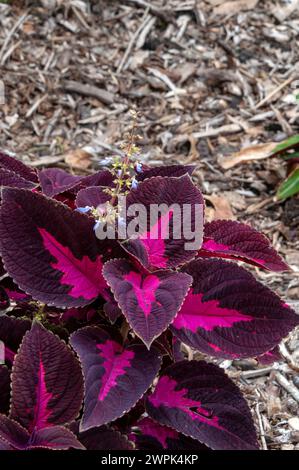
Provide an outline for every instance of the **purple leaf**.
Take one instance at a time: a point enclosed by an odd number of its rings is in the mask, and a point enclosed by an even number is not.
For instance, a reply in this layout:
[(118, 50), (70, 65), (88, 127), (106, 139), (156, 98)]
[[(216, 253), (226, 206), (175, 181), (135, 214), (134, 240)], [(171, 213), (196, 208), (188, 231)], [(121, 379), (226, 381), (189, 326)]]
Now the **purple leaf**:
[(104, 204), (111, 199), (111, 196), (103, 191), (104, 190), (99, 187), (95, 186), (91, 186), (91, 187), (86, 188), (79, 191), (76, 198), (76, 206), (79, 208), (88, 206), (97, 208), (99, 205)]
[(11, 417), (16, 420), (31, 432), (47, 427), (68, 423), (77, 417), (81, 407), (83, 396), (83, 380), (80, 365), (72, 351), (56, 336), (37, 323), (33, 323), (31, 330), (26, 334), (14, 362), (12, 377)]
[(195, 165), (170, 165), (168, 166), (160, 166), (147, 169), (139, 173), (136, 177), (138, 181), (143, 181), (149, 178), (158, 176), (165, 177), (179, 177), (188, 174), (191, 176), (196, 167)]
[(103, 270), (103, 274), (111, 288), (116, 300), (130, 325), (136, 333), (148, 347), (169, 325), (175, 317), (181, 306), (192, 282), (192, 278), (184, 273), (179, 273), (166, 271), (153, 273), (147, 273), (136, 268), (129, 262), (125, 260), (112, 260), (105, 264)]
[(279, 350), (279, 348), (278, 346), (260, 356), (256, 357), (256, 359), (260, 364), (265, 365), (269, 365), (274, 363), (275, 362), (283, 360)]
[(111, 323), (114, 324), (119, 317), (122, 316), (122, 312), (117, 303), (113, 300), (111, 301), (109, 301), (104, 304), (103, 309), (105, 314), (108, 318)]
[(27, 448), (30, 437), (30, 435), (27, 430), (22, 427), (19, 423), (3, 415), (0, 415), (0, 450), (24, 450)]
[(248, 225), (234, 221), (228, 220), (216, 220), (205, 224), (204, 231), (204, 241), (201, 249), (198, 255), (200, 257), (212, 257), (227, 258), (241, 260), (268, 270), (277, 271), (284, 271), (289, 269), (288, 265), (286, 264), (271, 245), (267, 237), (254, 229)]
[(0, 186), (14, 187), (19, 188), (24, 188), (31, 189), (35, 187), (37, 185), (32, 182), (27, 180), (15, 173), (9, 170), (0, 167)]
[(160, 424), (154, 421), (150, 418), (147, 417), (140, 420), (137, 425), (139, 432), (132, 436), (138, 450), (149, 451), (154, 451), (152, 452), (167, 450), (174, 451), (178, 450), (185, 451), (191, 450), (196, 451), (209, 450), (206, 446), (191, 438), (179, 433), (175, 430), (166, 426)]
[(65, 192), (68, 191), (75, 193), (84, 188), (91, 186), (111, 186), (114, 178), (111, 172), (107, 171), (101, 171), (88, 176), (76, 176), (58, 168), (50, 168), (39, 171), (39, 178), (42, 190), (45, 195), (49, 197), (53, 197)]
[(97, 312), (96, 309), (89, 305), (88, 306), (79, 308), (73, 308), (65, 310), (64, 311), (60, 313), (60, 321), (64, 323), (67, 323), (73, 320), (84, 323), (84, 322), (88, 322), (90, 321), (97, 316)]
[(114, 182), (115, 176), (108, 170), (102, 170), (93, 174), (86, 176), (78, 183), (72, 188), (71, 192), (77, 193), (82, 189), (95, 186), (108, 187), (113, 187), (114, 185), (113, 180)]
[(26, 165), (15, 157), (12, 157), (2, 152), (0, 152), (0, 168), (5, 169), (12, 172), (26, 180), (36, 183), (38, 182), (38, 179), (35, 170)]
[(133, 444), (129, 441), (127, 437), (123, 435), (119, 432), (104, 425), (100, 427), (93, 428), (83, 433), (79, 433), (79, 424), (80, 423), (76, 422), (71, 424), (71, 429), (77, 436), (80, 441), (85, 447), (88, 450), (92, 450), (103, 451), (107, 450), (111, 451), (118, 450), (133, 450)]
[(172, 344), (174, 361), (177, 362), (178, 362), (185, 359), (184, 355), (181, 349), (181, 342), (177, 337), (173, 336)]
[(133, 407), (151, 385), (161, 365), (161, 361), (155, 350), (147, 351), (143, 345), (136, 345), (125, 347), (115, 340), (105, 331), (97, 327), (86, 327), (72, 334), (70, 342), (77, 353), (82, 363), (85, 380), (85, 400), (84, 411), (81, 426), (81, 431), (85, 431), (93, 427), (97, 427), (117, 419)]
[(185, 435), (196, 439), (214, 449), (221, 450), (249, 450), (258, 448), (254, 426), (248, 406), (239, 389), (226, 375), (224, 371), (214, 364), (209, 364), (202, 361), (182, 361), (166, 368), (153, 393), (147, 398), (146, 409), (151, 418), (163, 425), (168, 426)]
[(0, 415), (0, 450), (29, 450), (43, 448), (50, 450), (66, 450), (70, 448), (79, 449), (84, 449), (84, 446), (79, 442), (74, 434), (69, 430), (60, 426), (55, 426), (38, 430), (31, 435), (28, 431), (15, 421), (3, 415)]
[(32, 449), (43, 448), (50, 450), (67, 450), (71, 448), (76, 449), (85, 449), (84, 445), (80, 442), (72, 432), (64, 427), (60, 426), (54, 426), (50, 427), (41, 429), (34, 433), (33, 437), (30, 442), (28, 449)]
[(31, 300), (31, 297), (19, 289), (18, 286), (14, 283), (12, 279), (8, 277), (5, 277), (1, 282), (1, 286), (5, 291), (9, 299), (16, 302), (25, 302)]
[(98, 253), (100, 245), (93, 232), (93, 221), (86, 216), (70, 210), (65, 206), (42, 195), (19, 189), (5, 188), (3, 192), (3, 201), (0, 211), (0, 250), (7, 271), (21, 289), (42, 302), (59, 307), (69, 307), (82, 306), (92, 302), (99, 295), (105, 293), (107, 286), (102, 274), (102, 256)]
[(69, 190), (78, 184), (85, 176), (75, 176), (61, 169), (57, 168), (48, 168), (43, 170), (39, 171), (38, 175), (42, 191), (45, 195), (49, 197), (53, 197), (59, 194)]
[(14, 357), (25, 334), (27, 330), (31, 329), (31, 321), (23, 318), (21, 319), (12, 316), (2, 315), (0, 317), (0, 339), (4, 344), (5, 357), (5, 361), (12, 365)]
[(183, 342), (196, 349), (213, 356), (227, 358), (237, 358), (252, 357), (263, 354), (276, 346), (299, 322), (299, 316), (269, 289), (260, 283), (246, 270), (232, 263), (221, 260), (198, 260), (191, 262), (184, 270), (193, 277), (193, 284), (181, 309), (171, 326), (172, 332)]
[[(188, 174), (179, 178), (169, 177), (156, 177), (148, 179), (141, 183), (136, 190), (132, 190), (127, 197), (126, 204), (128, 209), (135, 204), (143, 205), (146, 210), (147, 219), (140, 228), (141, 235), (136, 239), (130, 239), (123, 246), (143, 264), (147, 269), (160, 268), (169, 268), (177, 266), (191, 260), (196, 254), (202, 243), (202, 238), (204, 203), (201, 193), (193, 184)], [(158, 206), (162, 207), (162, 211), (151, 216), (153, 209)], [(135, 217), (127, 217), (129, 225)], [(192, 245), (192, 249), (185, 247), (187, 243)], [(187, 228), (190, 234), (186, 235)]]
[(10, 373), (5, 365), (0, 365), (0, 413), (7, 413), (9, 408), (10, 390)]

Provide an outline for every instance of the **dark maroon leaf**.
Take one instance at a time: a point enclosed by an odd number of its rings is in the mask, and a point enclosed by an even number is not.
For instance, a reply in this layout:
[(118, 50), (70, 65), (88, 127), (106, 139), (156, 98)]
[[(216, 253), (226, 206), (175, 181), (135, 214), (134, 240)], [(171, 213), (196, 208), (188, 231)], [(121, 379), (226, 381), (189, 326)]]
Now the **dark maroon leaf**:
[(115, 186), (114, 185), (113, 180), (114, 182), (115, 176), (108, 170), (102, 170), (100, 171), (95, 173), (87, 176), (85, 177), (71, 189), (71, 193), (72, 192), (76, 194), (82, 189), (94, 186), (109, 187)]
[(273, 271), (284, 271), (289, 269), (288, 266), (271, 246), (268, 238), (248, 225), (236, 221), (226, 220), (216, 220), (205, 224), (204, 231), (204, 239), (202, 247), (199, 253), (199, 257), (214, 257), (235, 259), (247, 262), (254, 265)]
[(193, 284), (180, 311), (171, 326), (173, 332), (182, 342), (211, 356), (233, 358), (252, 357), (263, 354), (276, 346), (299, 322), (299, 316), (269, 289), (260, 283), (246, 270), (232, 263), (221, 260), (202, 260), (198, 259), (191, 263), (183, 270), (193, 277)]
[(113, 301), (109, 301), (104, 304), (103, 309), (105, 314), (108, 318), (111, 323), (114, 324), (119, 317), (122, 316), (122, 312), (117, 303), (116, 302), (112, 300)]
[(239, 389), (226, 375), (224, 371), (214, 364), (209, 364), (202, 361), (181, 361), (167, 368), (159, 380), (154, 392), (147, 398), (146, 409), (151, 418), (163, 425), (168, 426), (185, 435), (196, 439), (214, 449), (223, 450), (249, 450), (258, 448), (257, 440), (253, 422), (248, 406)]
[[(122, 245), (148, 269), (161, 268), (169, 268), (177, 266), (191, 260), (197, 253), (196, 247), (201, 248), (202, 238), (204, 203), (201, 193), (193, 184), (188, 174), (179, 178), (169, 177), (156, 177), (148, 179), (143, 182), (127, 196), (126, 204), (128, 209), (135, 204), (142, 204), (146, 210), (147, 218), (144, 223), (140, 223), (139, 238), (129, 240)], [(127, 216), (128, 232), (130, 232), (130, 223), (135, 221), (136, 217)], [(161, 212), (150, 216), (155, 206), (161, 206)], [(127, 233), (130, 238), (132, 233)]]
[(19, 423), (3, 415), (0, 415), (0, 450), (24, 450), (27, 448), (30, 437), (30, 435), (27, 430), (22, 427)]
[(12, 316), (2, 315), (0, 317), (0, 341), (4, 342), (5, 350), (5, 361), (9, 364), (13, 364), (14, 357), (25, 334), (27, 330), (31, 329), (31, 321), (23, 318), (16, 318)]
[(10, 373), (6, 366), (4, 365), (0, 365), (0, 413), (7, 413), (9, 409), (10, 389)]
[(111, 199), (111, 196), (103, 191), (104, 190), (99, 187), (95, 186), (91, 186), (91, 187), (86, 188), (79, 191), (76, 198), (76, 206), (79, 208), (83, 208), (87, 206), (89, 207), (93, 207), (97, 208), (99, 205), (104, 204)]
[(177, 337), (173, 336), (173, 355), (175, 362), (180, 362), (178, 361), (184, 360), (184, 355), (181, 349), (181, 342)]
[(148, 178), (159, 176), (164, 177), (179, 177), (188, 174), (191, 176), (196, 167), (195, 165), (172, 165), (168, 166), (160, 166), (147, 169), (141, 172), (137, 176), (137, 181), (143, 181)]
[(81, 407), (83, 396), (83, 379), (80, 364), (71, 350), (56, 336), (35, 322), (30, 331), (26, 333), (18, 353), (15, 359), (12, 376), (12, 386), (11, 417), (16, 420), (31, 432), (47, 427), (70, 422), (77, 417)]
[(154, 421), (150, 418), (147, 417), (142, 419), (136, 424), (139, 431), (132, 435), (132, 438), (135, 443), (138, 450), (149, 451), (159, 451), (168, 450), (173, 451), (177, 450), (186, 451), (196, 451), (209, 450), (206, 446), (191, 438), (179, 433), (175, 430), (166, 426), (160, 424)]
[(39, 171), (38, 175), (42, 191), (45, 195), (49, 197), (53, 197), (70, 189), (77, 185), (85, 176), (75, 176), (61, 169), (57, 168), (48, 168), (43, 170)]
[(0, 186), (14, 187), (19, 188), (24, 188), (31, 189), (35, 187), (37, 185), (32, 182), (27, 180), (15, 173), (9, 170), (0, 167)]
[(84, 449), (84, 446), (79, 442), (74, 434), (69, 430), (60, 426), (55, 426), (38, 430), (31, 434), (17, 422), (3, 415), (0, 415), (0, 450), (29, 450), (43, 448), (50, 450), (66, 450), (70, 448), (80, 449)]
[(131, 409), (151, 385), (161, 365), (161, 361), (155, 350), (147, 351), (143, 345), (136, 345), (125, 347), (115, 340), (105, 331), (97, 327), (86, 327), (72, 334), (70, 342), (77, 353), (82, 363), (85, 380), (85, 400), (84, 411), (81, 426), (81, 431), (85, 431), (91, 428), (100, 426), (115, 420)]
[(281, 361), (282, 359), (282, 357), (279, 351), (279, 347), (278, 346), (269, 351), (262, 355), (256, 358), (259, 363), (263, 365), (269, 365), (275, 363), (273, 362)]
[(105, 264), (103, 270), (103, 274), (111, 288), (116, 300), (130, 325), (134, 331), (149, 348), (154, 339), (158, 337), (168, 326), (174, 318), (181, 306), (192, 282), (192, 278), (184, 273), (179, 273), (167, 271), (152, 273), (147, 273), (139, 270), (126, 260), (112, 260)]
[(96, 238), (93, 229), (93, 221), (86, 216), (78, 213), (57, 202), (26, 190), (6, 188), (3, 191), (3, 203), (0, 210), (0, 250), (7, 271), (21, 289), (40, 301), (59, 307), (68, 307), (81, 306), (90, 303), (100, 294), (104, 294), (107, 286), (102, 274), (102, 257), (99, 253), (99, 242)]
[(72, 432), (64, 427), (60, 426), (54, 426), (50, 427), (41, 429), (34, 433), (33, 437), (30, 441), (28, 448), (29, 449), (44, 448), (50, 450), (67, 450), (71, 448), (76, 449), (85, 449), (84, 445), (80, 442)]
[(134, 446), (128, 439), (127, 437), (123, 435), (119, 432), (104, 425), (100, 427), (90, 429), (85, 432), (79, 433), (79, 423), (77, 422), (71, 424), (71, 430), (75, 433), (79, 440), (84, 446), (88, 450), (92, 450), (103, 451), (107, 450), (111, 451), (118, 450), (132, 450)]
[(79, 308), (74, 308), (68, 309), (60, 313), (60, 321), (64, 323), (67, 323), (73, 320), (75, 320), (79, 322), (88, 322), (92, 320), (92, 319), (96, 317), (97, 313), (96, 309), (89, 305), (88, 306)]
[(15, 157), (12, 157), (2, 152), (0, 152), (0, 168), (5, 169), (12, 172), (26, 180), (36, 183), (38, 182), (38, 179), (35, 170), (29, 167)]
[(1, 286), (5, 291), (9, 299), (16, 302), (21, 302), (25, 303), (27, 301), (31, 300), (31, 296), (25, 293), (15, 284), (11, 278), (7, 277), (1, 281)]
[(73, 193), (77, 193), (81, 189), (91, 186), (111, 186), (114, 178), (111, 172), (107, 171), (101, 171), (88, 176), (76, 176), (58, 168), (50, 168), (39, 171), (39, 178), (42, 190), (46, 196), (53, 197), (65, 192), (70, 191)]

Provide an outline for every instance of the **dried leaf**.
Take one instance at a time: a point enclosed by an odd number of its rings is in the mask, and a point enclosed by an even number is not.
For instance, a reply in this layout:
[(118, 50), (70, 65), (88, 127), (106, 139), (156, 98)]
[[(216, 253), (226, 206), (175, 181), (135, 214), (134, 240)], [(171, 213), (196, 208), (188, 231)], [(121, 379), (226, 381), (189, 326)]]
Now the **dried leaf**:
[(214, 215), (214, 219), (233, 219), (235, 218), (233, 213), (232, 210), (230, 202), (223, 196), (212, 195), (210, 196), (205, 196), (206, 199), (211, 202), (215, 209)]
[(84, 150), (82, 149), (74, 149), (65, 155), (64, 159), (65, 161), (70, 167), (79, 169), (84, 170), (85, 170), (90, 167), (91, 163), (92, 155)]
[(225, 2), (214, 8), (213, 13), (216, 15), (233, 15), (238, 13), (242, 11), (249, 10), (256, 7), (258, 0), (231, 0), (233, 1), (229, 1)]
[(267, 158), (271, 156), (273, 151), (277, 147), (277, 143), (273, 142), (268, 142), (270, 143), (253, 145), (253, 146), (242, 149), (238, 152), (235, 153), (230, 156), (224, 157), (219, 157), (218, 162), (221, 167), (225, 169), (231, 168), (238, 164), (247, 162), (251, 161), (260, 160)]

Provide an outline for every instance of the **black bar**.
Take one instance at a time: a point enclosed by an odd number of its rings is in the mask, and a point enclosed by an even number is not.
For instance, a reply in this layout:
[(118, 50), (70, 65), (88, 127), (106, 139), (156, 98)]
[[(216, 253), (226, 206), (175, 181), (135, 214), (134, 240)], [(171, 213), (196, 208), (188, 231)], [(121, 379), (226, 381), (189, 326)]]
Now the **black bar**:
[(281, 464), (285, 465), (292, 460), (296, 458), (297, 454), (290, 451), (225, 451), (175, 452), (112, 451), (101, 452), (97, 451), (57, 451), (37, 450), (35, 451), (0, 451), (0, 468), (5, 469), (4, 465), (16, 465), (16, 468), (25, 469), (34, 467), (38, 467), (42, 470), (44, 465), (68, 465), (85, 470), (91, 465), (93, 470), (99, 468), (104, 469), (108, 467), (110, 469), (117, 466), (128, 469), (132, 469), (160, 467), (167, 465), (178, 468), (195, 468), (199, 469), (202, 465), (220, 465), (222, 469), (224, 465), (229, 465), (231, 470), (234, 468), (240, 470), (245, 463), (247, 466), (266, 463)]

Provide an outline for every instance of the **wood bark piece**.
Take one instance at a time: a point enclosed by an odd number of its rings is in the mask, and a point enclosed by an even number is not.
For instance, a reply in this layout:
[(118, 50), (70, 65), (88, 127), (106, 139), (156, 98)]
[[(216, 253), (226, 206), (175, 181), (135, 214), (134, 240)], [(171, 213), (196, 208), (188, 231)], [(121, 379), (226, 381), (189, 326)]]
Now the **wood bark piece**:
[(73, 93), (77, 93), (84, 96), (88, 96), (96, 98), (100, 101), (105, 104), (111, 105), (114, 101), (114, 95), (109, 92), (105, 90), (92, 85), (86, 84), (71, 80), (65, 80), (63, 83), (63, 87), (65, 91)]

